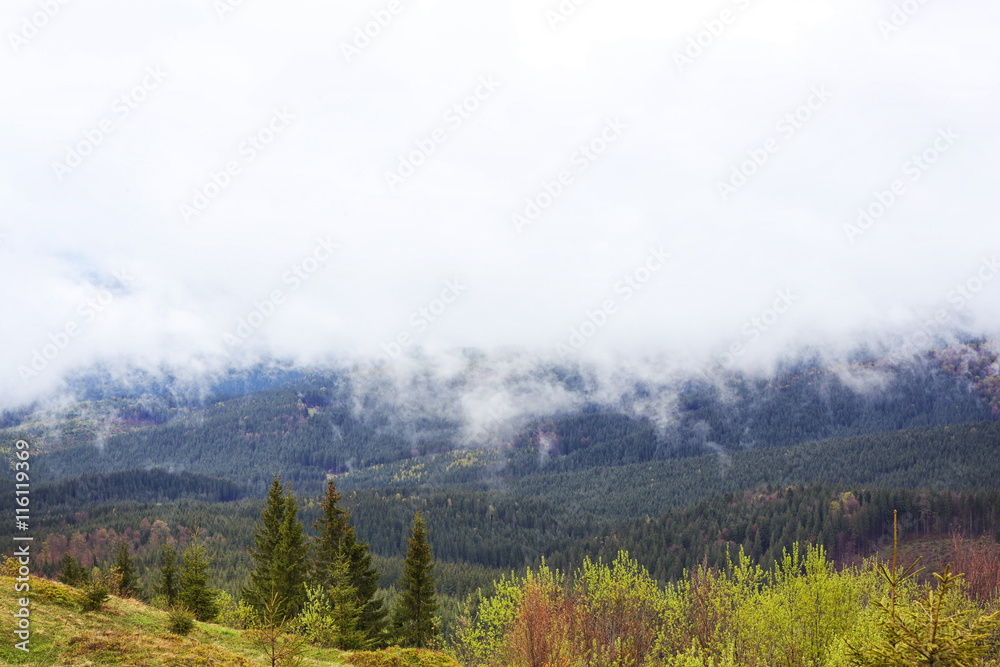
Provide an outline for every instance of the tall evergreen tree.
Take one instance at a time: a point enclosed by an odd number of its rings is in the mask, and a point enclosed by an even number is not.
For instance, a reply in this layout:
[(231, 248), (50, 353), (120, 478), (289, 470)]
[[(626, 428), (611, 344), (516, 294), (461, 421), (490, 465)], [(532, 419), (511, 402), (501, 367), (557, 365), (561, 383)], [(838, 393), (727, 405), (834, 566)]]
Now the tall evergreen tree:
[[(327, 493), (322, 505), (323, 513), (315, 524), (316, 534), (312, 571), (313, 581), (327, 590), (336, 587), (342, 596), (345, 585), (353, 588), (358, 612), (357, 630), (364, 634), (368, 646), (379, 646), (386, 643), (387, 615), (383, 598), (378, 595), (379, 574), (377, 570), (371, 563), (372, 559), (367, 542), (358, 539), (348, 512), (339, 506), (341, 498), (332, 479), (328, 484)], [(342, 559), (346, 562), (348, 578), (343, 581), (339, 574)]]
[(111, 569), (118, 572), (120, 576), (118, 587), (118, 595), (122, 597), (132, 597), (136, 594), (138, 582), (136, 570), (129, 549), (128, 543), (124, 539), (119, 542), (114, 561)]
[(290, 619), (299, 612), (305, 600), (305, 580), (307, 573), (307, 551), (302, 524), (298, 519), (298, 504), (291, 492), (287, 491), (276, 474), (270, 488), (266, 504), (254, 535), (254, 543), (250, 550), (255, 566), (243, 595), (260, 614), (269, 600), (276, 599), (278, 607), (272, 611), (282, 618)]
[(169, 545), (164, 545), (161, 553), (163, 562), (160, 569), (159, 580), (154, 591), (165, 598), (167, 606), (171, 607), (179, 602), (180, 585), (176, 551)]
[(204, 545), (197, 541), (197, 526), (194, 530), (194, 538), (183, 554), (183, 565), (180, 578), (181, 588), (179, 596), (180, 603), (192, 612), (199, 621), (210, 621), (214, 619), (218, 612), (216, 592), (209, 588), (208, 583), (209, 578), (208, 571), (209, 564)]
[(437, 637), (439, 630), (434, 615), (438, 607), (433, 573), (434, 561), (429, 544), (427, 540), (425, 523), (419, 510), (414, 517), (412, 529), (400, 584), (401, 591), (397, 601), (393, 616), (393, 628), (400, 644), (405, 646), (426, 647)]
[(372, 647), (373, 643), (369, 641), (365, 633), (359, 626), (362, 610), (360, 606), (356, 588), (351, 581), (350, 566), (346, 553), (342, 550), (336, 556), (335, 562), (330, 569), (331, 579), (326, 589), (332, 610), (331, 617), (336, 630), (335, 639), (337, 647), (346, 650), (353, 650)]

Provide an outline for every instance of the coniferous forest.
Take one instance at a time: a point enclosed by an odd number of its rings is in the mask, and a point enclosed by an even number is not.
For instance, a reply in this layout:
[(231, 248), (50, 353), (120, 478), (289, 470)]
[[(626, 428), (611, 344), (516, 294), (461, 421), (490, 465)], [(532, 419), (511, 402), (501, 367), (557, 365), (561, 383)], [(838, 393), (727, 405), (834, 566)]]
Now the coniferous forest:
[[(869, 394), (842, 384), (837, 373), (808, 367), (765, 382), (732, 376), (722, 385), (693, 380), (679, 388), (679, 415), (667, 425), (602, 404), (523, 423), (499, 443), (468, 446), (457, 425), (441, 419), (401, 432), (390, 401), (373, 396), (366, 411), (348, 406), (349, 377), (287, 376), (248, 391), (195, 402), (169, 397), (100, 396), (57, 414), (5, 413), (4, 452), (21, 439), (44, 443), (32, 464), (33, 487), (36, 575), (68, 585), (79, 609), (98, 614), (117, 598), (132, 598), (164, 612), (171, 629), (211, 623), (236, 630), (263, 655), (289, 660), (311, 649), (386, 657), (387, 647), (443, 651), (464, 665), (851, 665), (920, 664), (991, 665), (1000, 653), (1000, 427), (982, 380), (931, 356), (919, 368), (894, 369), (888, 386)], [(95, 445), (89, 434), (106, 415), (116, 415), (117, 432)]]

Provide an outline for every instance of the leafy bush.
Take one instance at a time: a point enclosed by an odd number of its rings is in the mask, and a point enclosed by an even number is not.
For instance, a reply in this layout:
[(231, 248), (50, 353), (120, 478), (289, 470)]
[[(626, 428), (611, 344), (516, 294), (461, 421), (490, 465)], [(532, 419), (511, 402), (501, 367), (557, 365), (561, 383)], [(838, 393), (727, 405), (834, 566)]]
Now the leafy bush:
[(183, 636), (189, 634), (194, 627), (195, 618), (193, 613), (180, 605), (172, 607), (168, 614), (168, 630), (173, 633)]
[(702, 565), (665, 590), (623, 552), (612, 565), (587, 561), (569, 578), (545, 566), (498, 582), (494, 595), (480, 601), (473, 618), (465, 620), (454, 645), (459, 659), (470, 667), (575, 667), (583, 665), (612, 665), (616, 667), (843, 667), (847, 665), (949, 665), (953, 667), (986, 667), (990, 651), (997, 653), (1000, 614), (990, 615), (960, 590), (957, 578), (948, 571), (936, 576), (937, 588), (894, 575), (889, 581), (886, 566), (874, 561), (837, 571), (822, 548), (809, 547), (803, 553), (796, 544), (767, 572), (742, 553), (721, 571)]
[(15, 577), (18, 575), (19, 565), (17, 559), (8, 555), (0, 565), (0, 576), (11, 577)]
[(235, 629), (246, 629), (252, 627), (256, 619), (255, 611), (247, 602), (241, 599), (238, 603), (230, 594), (224, 591), (219, 591), (216, 597), (216, 602), (218, 606), (218, 614), (214, 622)]

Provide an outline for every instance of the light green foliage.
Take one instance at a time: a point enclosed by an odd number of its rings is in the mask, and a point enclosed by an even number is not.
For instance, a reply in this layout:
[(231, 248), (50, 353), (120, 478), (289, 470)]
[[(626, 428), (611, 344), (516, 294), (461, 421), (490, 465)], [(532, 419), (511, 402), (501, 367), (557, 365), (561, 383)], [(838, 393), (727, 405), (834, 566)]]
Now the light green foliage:
[(988, 642), (1000, 622), (1000, 611), (987, 616), (959, 596), (958, 589), (961, 574), (955, 576), (947, 566), (943, 574), (934, 573), (938, 587), (926, 589), (926, 602), (919, 598), (901, 599), (897, 596), (896, 601), (883, 599), (874, 601), (874, 624), (880, 631), (868, 646), (853, 645), (851, 653), (852, 664), (861, 667), (911, 667), (945, 665), (952, 667), (974, 667), (980, 665), (989, 648)]
[(325, 647), (333, 647), (350, 650), (365, 647), (366, 641), (364, 634), (356, 627), (360, 611), (356, 603), (352, 589), (334, 584), (326, 591), (320, 586), (306, 586), (306, 602), (302, 612), (295, 620), (294, 628), (312, 644)]
[(256, 612), (244, 599), (238, 602), (227, 592), (219, 591), (216, 597), (218, 612), (215, 622), (236, 629), (246, 629), (252, 626), (256, 618)]
[(957, 667), (984, 667), (995, 664), (984, 657), (994, 646), (1000, 615), (987, 615), (959, 591), (957, 578), (948, 572), (937, 576), (937, 587), (917, 585), (912, 578), (898, 580), (892, 588), (879, 571), (885, 568), (875, 561), (837, 571), (820, 546), (800, 549), (797, 545), (783, 554), (773, 569), (765, 572), (742, 553), (722, 571), (700, 566), (676, 584), (661, 588), (624, 552), (610, 565), (588, 561), (568, 578), (546, 566), (498, 581), (495, 593), (481, 601), (458, 635), (454, 648), (460, 660), (471, 667), (576, 667), (581, 666), (720, 667), (814, 667), (947, 665)]

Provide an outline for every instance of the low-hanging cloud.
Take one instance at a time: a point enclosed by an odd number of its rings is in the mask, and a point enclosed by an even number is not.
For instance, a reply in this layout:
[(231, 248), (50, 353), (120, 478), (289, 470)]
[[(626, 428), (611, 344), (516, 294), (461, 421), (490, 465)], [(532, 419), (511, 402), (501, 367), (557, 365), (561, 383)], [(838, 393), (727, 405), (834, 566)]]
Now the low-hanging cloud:
[[(667, 386), (665, 367), (711, 374), (733, 369), (766, 370), (801, 350), (834, 362), (862, 349), (905, 356), (935, 344), (997, 332), (997, 132), (1000, 15), (985, 1), (925, 4), (902, 17), (893, 2), (732, 2), (713, 7), (595, 0), (553, 20), (558, 2), (518, 0), (481, 4), (444, 0), (407, 2), (386, 21), (382, 6), (334, 6), (316, 1), (215, 3), (192, 0), (66, 4), (42, 22), (36, 2), (16, 0), (0, 10), (6, 45), (2, 78), (8, 101), (0, 112), (0, 269), (4, 316), (0, 331), (0, 407), (21, 404), (59, 391), (67, 375), (98, 364), (194, 379), (276, 358), (307, 365), (378, 365), (396, 392), (420, 394), (419, 368), (469, 384), (458, 403), (432, 410), (464, 424), (469, 441), (521, 419), (580, 407), (581, 394), (539, 377), (537, 368), (582, 365), (581, 382), (661, 424), (670, 424), (672, 392), (635, 394), (636, 378)], [(392, 189), (385, 180), (403, 161), (414, 171)], [(469, 349), (488, 358), (477, 375), (466, 370)], [(855, 374), (844, 381), (868, 387), (879, 378)], [(537, 211), (529, 225), (519, 227), (511, 216)], [(651, 248), (670, 259), (650, 265)]]

